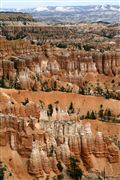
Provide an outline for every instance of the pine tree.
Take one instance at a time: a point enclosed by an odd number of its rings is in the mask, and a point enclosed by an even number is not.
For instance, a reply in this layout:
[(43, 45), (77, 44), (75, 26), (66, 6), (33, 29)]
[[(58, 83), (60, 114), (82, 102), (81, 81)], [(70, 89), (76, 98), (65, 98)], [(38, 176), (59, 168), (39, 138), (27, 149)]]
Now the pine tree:
[(47, 113), (48, 117), (51, 117), (53, 113), (53, 108), (52, 104), (49, 104), (48, 107)]
[(94, 111), (92, 111), (90, 115), (90, 119), (96, 119), (96, 117)]
[(69, 115), (74, 113), (75, 111), (74, 110), (73, 103), (71, 102), (67, 112), (68, 112)]
[(90, 117), (90, 112), (88, 110), (86, 117), (86, 119), (89, 119)]
[(81, 179), (83, 174), (82, 170), (80, 169), (78, 165), (79, 161), (79, 160), (74, 157), (71, 156), (69, 159), (70, 160), (70, 164), (67, 170), (67, 173), (72, 179), (77, 180)]
[(100, 117), (102, 121), (104, 114), (104, 110), (102, 109), (100, 109), (98, 113), (99, 119)]
[(60, 172), (64, 171), (63, 170), (63, 166), (62, 166), (60, 161), (58, 161), (57, 166)]

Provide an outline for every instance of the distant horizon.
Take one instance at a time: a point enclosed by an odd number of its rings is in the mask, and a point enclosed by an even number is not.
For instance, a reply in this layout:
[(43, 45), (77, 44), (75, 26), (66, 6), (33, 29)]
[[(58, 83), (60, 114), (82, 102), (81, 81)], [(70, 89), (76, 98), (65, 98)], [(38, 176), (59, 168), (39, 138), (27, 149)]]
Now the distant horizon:
[[(31, 9), (38, 8), (42, 7), (40, 8), (51, 7), (80, 7), (84, 6), (82, 7), (93, 6), (101, 6), (103, 5), (101, 4), (98, 5), (94, 4), (92, 5), (72, 5), (68, 6), (70, 5), (65, 5), (61, 6), (53, 5), (49, 6), (51, 5), (45, 6), (39, 6), (33, 7), (29, 7), (23, 8), (25, 7), (20, 8), (14, 7), (0, 7), (0, 9)], [(120, 8), (120, 5), (116, 5), (114, 4), (110, 6), (119, 6)], [(111, 4), (104, 4), (103, 6), (106, 6)]]
[(58, 6), (62, 7), (69, 6), (69, 7), (72, 6), (90, 6), (109, 5), (120, 6), (119, 0), (96, 0), (98, 1), (94, 0), (60, 0), (62, 1), (58, 0), (34, 0), (36, 1), (30, 0), (0, 0), (0, 9), (28, 9), (42, 7), (53, 7)]

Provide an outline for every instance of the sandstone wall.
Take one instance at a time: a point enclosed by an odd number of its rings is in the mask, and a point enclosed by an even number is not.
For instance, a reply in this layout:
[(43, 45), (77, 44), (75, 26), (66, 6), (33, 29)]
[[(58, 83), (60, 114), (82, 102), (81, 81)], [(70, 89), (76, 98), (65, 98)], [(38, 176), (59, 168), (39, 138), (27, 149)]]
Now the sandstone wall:
[(44, 177), (45, 174), (49, 175), (51, 171), (57, 174), (59, 173), (57, 166), (58, 161), (60, 161), (67, 167), (69, 164), (69, 157), (74, 156), (81, 161), (84, 166), (86, 170), (95, 169), (101, 172), (103, 169), (98, 169), (99, 161), (96, 165), (95, 161), (103, 159), (106, 162), (105, 167), (109, 163), (111, 167), (114, 166), (114, 163), (119, 165), (119, 150), (115, 145), (110, 138), (104, 136), (101, 132), (97, 131), (95, 136), (92, 131), (90, 123), (83, 125), (81, 123), (70, 121), (53, 121), (41, 120), (40, 127), (36, 126), (37, 122), (33, 119), (30, 118), (29, 121), (23, 118), (22, 119), (10, 114), (6, 115), (0, 114), (0, 146), (4, 146), (4, 147), (9, 145), (12, 151), (17, 151), (22, 158), (27, 158), (28, 162), (28, 173), (36, 177)]
[[(98, 52), (93, 52), (80, 51), (73, 49), (64, 49), (48, 47), (47, 46), (43, 48), (37, 47), (29, 47), (28, 50), (24, 49), (21, 50), (25, 51), (19, 54), (24, 54), (17, 57), (5, 58), (3, 58), (5, 59), (0, 61), (0, 70), (1, 86), (10, 87), (14, 87), (18, 89), (20, 89), (39, 90), (41, 86), (40, 87), (41, 78), (42, 76), (49, 77), (57, 76), (61, 79), (67, 82), (73, 82), (79, 84), (83, 83), (82, 82), (82, 78), (88, 73), (98, 73), (108, 75), (116, 76), (120, 74), (120, 53), (118, 52), (106, 52), (102, 53)], [(24, 55), (28, 53), (30, 55)]]

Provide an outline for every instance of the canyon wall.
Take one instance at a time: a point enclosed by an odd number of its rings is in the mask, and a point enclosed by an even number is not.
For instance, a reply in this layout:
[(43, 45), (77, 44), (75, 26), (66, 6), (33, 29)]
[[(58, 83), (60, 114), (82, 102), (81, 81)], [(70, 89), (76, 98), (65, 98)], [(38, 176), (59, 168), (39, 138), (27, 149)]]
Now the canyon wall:
[(5, 57), (5, 53), (1, 54), (0, 67), (0, 79), (1, 86), (5, 87), (21, 89), (37, 90), (41, 89), (41, 80), (43, 76), (48, 78), (52, 77), (56, 80), (59, 79), (67, 82), (71, 82), (80, 85), (82, 84), (82, 80), (85, 75), (89, 73), (103, 74), (107, 76), (116, 76), (120, 74), (120, 52), (116, 51), (112, 52), (110, 51), (102, 53), (100, 52), (89, 52), (81, 50), (69, 49), (64, 49), (56, 48), (48, 46), (42, 47), (32, 46), (34, 47), (30, 47), (17, 50), (16, 55), (14, 56)]
[[(74, 156), (80, 160), (80, 164), (88, 171), (90, 170), (102, 172), (104, 169), (103, 165), (100, 168), (100, 161), (104, 162), (104, 166), (107, 167), (106, 173), (110, 175), (115, 173), (114, 170), (114, 165), (119, 164), (119, 151), (118, 149), (109, 137), (105, 137), (103, 133), (96, 130), (96, 134), (93, 133), (91, 127), (90, 123), (83, 125), (82, 123), (71, 121), (63, 121), (44, 120), (40, 118), (40, 122), (36, 121), (36, 119), (32, 117), (27, 119), (20, 117), (19, 118), (14, 115), (10, 114), (4, 115), (0, 113), (0, 146), (3, 147), (10, 145), (11, 151), (16, 151), (19, 155), (26, 160), (28, 165), (27, 167), (28, 173), (35, 177), (44, 177), (45, 175), (49, 175), (52, 170), (56, 174), (60, 174), (57, 165), (58, 161), (61, 161), (66, 168), (69, 164), (69, 157)], [(111, 172), (109, 171), (111, 166)]]

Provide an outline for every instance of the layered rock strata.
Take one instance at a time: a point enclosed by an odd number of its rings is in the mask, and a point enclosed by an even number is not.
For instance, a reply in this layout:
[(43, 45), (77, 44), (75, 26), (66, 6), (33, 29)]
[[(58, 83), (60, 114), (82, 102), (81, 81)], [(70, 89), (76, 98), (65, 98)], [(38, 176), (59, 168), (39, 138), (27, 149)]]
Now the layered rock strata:
[(98, 167), (95, 163), (95, 160), (104, 158), (104, 161), (112, 166), (117, 163), (119, 164), (119, 150), (115, 145), (110, 138), (105, 137), (101, 132), (97, 131), (95, 136), (91, 129), (91, 125), (88, 123), (84, 125), (80, 123), (72, 121), (51, 121), (41, 120), (39, 130), (37, 125), (36, 127), (36, 121), (32, 121), (32, 127), (31, 125), (31, 121), (27, 122), (24, 118), (22, 119), (10, 114), (6, 115), (0, 114), (0, 146), (4, 147), (9, 145), (12, 151), (18, 152), (21, 157), (27, 159), (28, 163), (28, 172), (35, 177), (44, 177), (45, 175), (49, 175), (52, 170), (55, 174), (59, 174), (59, 169), (58, 171), (57, 164), (60, 160), (66, 168), (69, 164), (69, 156), (75, 156), (86, 168), (86, 170), (95, 169)]
[(83, 83), (82, 82), (82, 78), (88, 73), (98, 73), (102, 74), (115, 76), (119, 74), (120, 74), (120, 52), (114, 51), (107, 51), (103, 53), (99, 52), (87, 52), (82, 50), (68, 49), (62, 49), (50, 47), (49, 46), (43, 48), (37, 47), (37, 53), (35, 53), (35, 49), (33, 49), (33, 51), (28, 49), (28, 50), (30, 54), (29, 55), (22, 53), (25, 55), (16, 55), (16, 57), (5, 58), (1, 57), (0, 66), (0, 70), (1, 86), (10, 87), (14, 87), (18, 89), (27, 89), (38, 90), (42, 87), (40, 85), (41, 83), (41, 78), (42, 76), (49, 77), (57, 76), (58, 77), (63, 78), (64, 81), (69, 82), (73, 82), (79, 84)]

